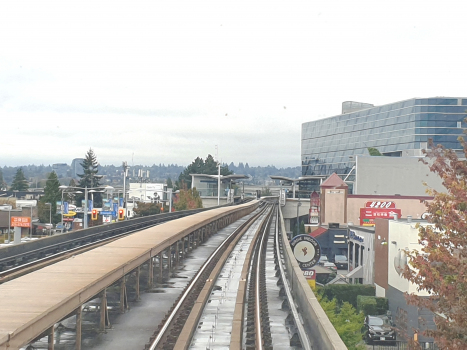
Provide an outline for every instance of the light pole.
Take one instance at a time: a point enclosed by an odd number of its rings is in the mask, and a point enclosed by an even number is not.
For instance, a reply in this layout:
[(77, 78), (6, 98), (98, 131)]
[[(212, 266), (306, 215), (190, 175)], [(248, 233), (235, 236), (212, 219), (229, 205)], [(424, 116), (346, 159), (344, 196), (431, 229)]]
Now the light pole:
[(31, 211), (30, 217), (31, 221), (30, 219), (29, 234), (30, 238), (32, 238), (32, 218), (33, 206), (31, 205), (29, 206)]
[(10, 245), (10, 241), (11, 227), (11, 213), (12, 205), (9, 205), (9, 211), (8, 228), (8, 242)]
[[(51, 220), (52, 204), (50, 203), (45, 203), (45, 205), (49, 205), (50, 209), (49, 216), (49, 223), (52, 224)], [(50, 227), (49, 230), (49, 236), (51, 232), (51, 231)]]
[(58, 187), (60, 189), (62, 193), (61, 194), (61, 226), (62, 234), (64, 231), (63, 223), (64, 205), (64, 190), (69, 187), (67, 186), (62, 185)]
[(127, 207), (126, 202), (127, 204), (126, 195), (126, 179), (128, 176), (128, 172), (129, 166), (128, 166), (126, 161), (124, 161), (122, 165), (123, 169), (123, 206), (125, 214), (125, 220), (128, 220), (127, 210), (126, 209)]
[(297, 210), (297, 236), (300, 232), (299, 221), (299, 207), (301, 206), (300, 197), (298, 197)]

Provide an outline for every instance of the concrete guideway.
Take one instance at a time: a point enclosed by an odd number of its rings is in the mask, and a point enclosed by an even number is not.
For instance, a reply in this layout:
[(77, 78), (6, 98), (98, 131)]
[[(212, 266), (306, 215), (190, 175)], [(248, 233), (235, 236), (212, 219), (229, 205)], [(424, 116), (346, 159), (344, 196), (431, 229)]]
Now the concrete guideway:
[[(196, 233), (198, 239), (204, 235), (209, 235), (253, 210), (259, 203), (255, 201), (240, 206), (215, 209), (144, 230), (88, 252), (49, 266), (27, 275), (0, 285), (0, 293), (2, 297), (0, 304), (0, 349), (17, 349), (46, 332), (50, 332), (54, 325), (69, 314), (76, 313), (81, 318), (81, 305), (99, 294), (108, 286), (130, 273), (168, 248), (178, 247), (178, 242)], [(80, 348), (79, 341), (80, 330), (77, 324), (77, 344), (76, 348)]]

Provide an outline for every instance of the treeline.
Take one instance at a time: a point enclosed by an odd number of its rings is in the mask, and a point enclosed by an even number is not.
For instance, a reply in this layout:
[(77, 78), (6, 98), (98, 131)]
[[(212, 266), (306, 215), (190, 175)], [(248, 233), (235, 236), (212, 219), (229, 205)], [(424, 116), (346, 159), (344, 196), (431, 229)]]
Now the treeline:
[[(294, 178), (301, 176), (301, 170), (300, 166), (295, 167), (279, 168), (269, 165), (265, 167), (257, 166), (249, 166), (249, 164), (241, 162), (237, 165), (232, 162), (228, 165), (228, 170), (236, 174), (250, 175), (250, 180), (245, 183), (257, 184), (261, 185), (268, 181), (270, 175), (279, 175)], [(187, 166), (182, 166), (175, 164), (154, 164), (151, 166), (135, 165), (129, 169), (129, 173), (130, 181), (135, 182), (140, 179), (139, 174), (147, 182), (164, 182), (169, 178), (175, 181), (179, 178), (180, 174), (184, 172)], [(0, 167), (0, 185), (2, 181), (10, 187), (18, 169), (21, 168), (26, 178), (30, 184), (30, 188), (44, 187), (46, 179), (53, 169), (51, 165), (26, 165), (15, 167), (8, 166)], [(115, 183), (122, 179), (122, 166), (108, 165), (104, 166), (98, 165), (98, 173)], [(67, 185), (71, 178), (71, 167), (69, 164), (66, 173), (58, 173), (57, 175), (60, 182)], [(149, 177), (146, 176), (149, 170)], [(224, 162), (223, 167), (227, 167)]]

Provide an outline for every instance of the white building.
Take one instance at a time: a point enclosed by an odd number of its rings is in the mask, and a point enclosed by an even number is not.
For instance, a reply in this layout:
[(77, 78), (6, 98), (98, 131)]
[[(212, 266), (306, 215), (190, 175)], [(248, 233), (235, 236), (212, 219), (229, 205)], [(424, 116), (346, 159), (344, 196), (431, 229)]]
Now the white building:
[(163, 183), (130, 183), (128, 196), (127, 197), (130, 202), (133, 198), (136, 201), (140, 201), (146, 203), (156, 202), (167, 201), (167, 185)]

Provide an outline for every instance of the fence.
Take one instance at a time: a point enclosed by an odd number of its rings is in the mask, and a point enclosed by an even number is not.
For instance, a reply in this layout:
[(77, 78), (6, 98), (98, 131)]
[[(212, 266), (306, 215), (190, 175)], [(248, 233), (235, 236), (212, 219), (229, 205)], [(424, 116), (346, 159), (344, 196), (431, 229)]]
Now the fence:
[[(392, 342), (388, 344), (377, 344), (367, 345), (367, 349), (370, 350), (408, 350), (409, 348), (407, 343), (401, 341), (397, 341), (394, 343)], [(438, 348), (435, 343), (424, 342), (420, 342), (422, 349), (433, 350), (438, 350)]]

